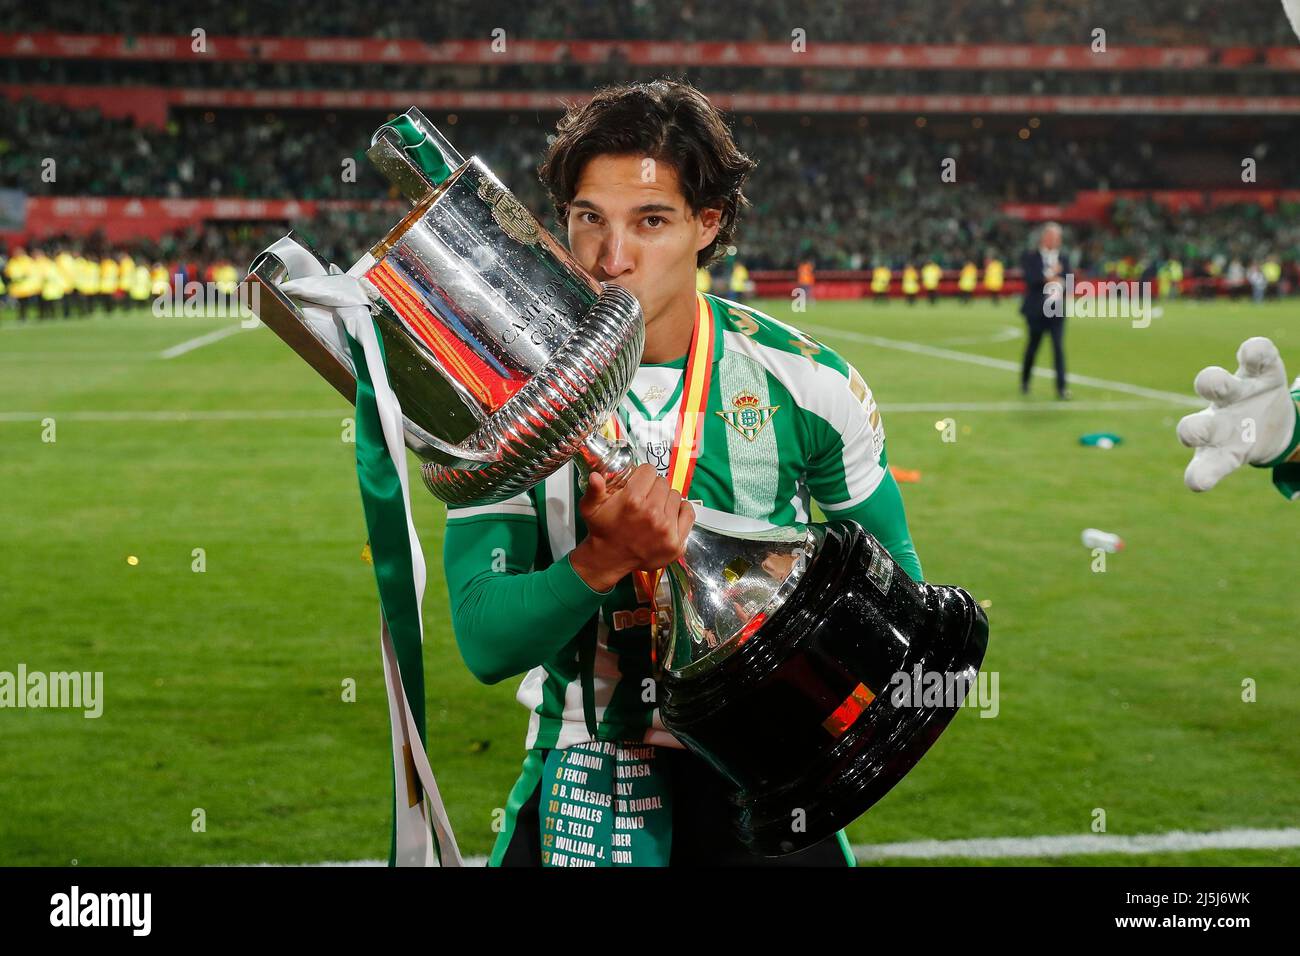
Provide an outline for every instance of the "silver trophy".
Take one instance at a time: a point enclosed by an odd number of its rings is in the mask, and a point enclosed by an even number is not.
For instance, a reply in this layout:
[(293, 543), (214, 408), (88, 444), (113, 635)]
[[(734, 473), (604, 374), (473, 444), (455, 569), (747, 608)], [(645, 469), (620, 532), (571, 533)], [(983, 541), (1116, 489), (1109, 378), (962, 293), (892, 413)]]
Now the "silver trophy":
[[(961, 705), (912, 714), (889, 704), (883, 691), (891, 673), (920, 664), (950, 668), (972, 681), (984, 652), (988, 621), (966, 591), (913, 583), (876, 540), (855, 524), (756, 530), (740, 520), (705, 509), (687, 539), (684, 555), (669, 568), (670, 622), (657, 633), (664, 724), (734, 784), (738, 833), (758, 853), (785, 854), (823, 838), (865, 811), (916, 763)], [(378, 130), (367, 155), (414, 206), (350, 273), (359, 276), (380, 332), (391, 386), (402, 406), (407, 446), (420, 458), (426, 487), (449, 505), (502, 501), (530, 488), (573, 459), (584, 473), (600, 471), (616, 489), (639, 462), (632, 445), (600, 434), (629, 387), (642, 355), (644, 331), (640, 305), (628, 291), (593, 279), (477, 157), (465, 160), (417, 109)], [(260, 318), (351, 402), (355, 396), (355, 374), (345, 341), (328, 319), (301, 307), (278, 288), (296, 269), (283, 241), (254, 260), (245, 281), (259, 285)], [(790, 806), (806, 811), (806, 829), (790, 833)]]

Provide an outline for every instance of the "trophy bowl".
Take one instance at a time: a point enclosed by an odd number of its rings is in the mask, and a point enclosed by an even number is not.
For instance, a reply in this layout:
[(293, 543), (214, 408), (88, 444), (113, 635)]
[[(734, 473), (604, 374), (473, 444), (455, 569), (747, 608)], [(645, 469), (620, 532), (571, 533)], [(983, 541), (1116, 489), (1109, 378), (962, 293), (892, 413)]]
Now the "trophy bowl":
[[(401, 401), (409, 446), (424, 460), (420, 471), (429, 490), (451, 505), (469, 505), (507, 499), (531, 487), (576, 456), (619, 481), (635, 465), (629, 448), (598, 433), (625, 394), (640, 360), (644, 336), (640, 305), (624, 288), (597, 283), (475, 156), (430, 190), (371, 251), (360, 274), (383, 345), (391, 386)], [(346, 350), (277, 288), (290, 271), (274, 246), (251, 264), (248, 281), (259, 282), (260, 318), (350, 399), (355, 391), (355, 373)]]

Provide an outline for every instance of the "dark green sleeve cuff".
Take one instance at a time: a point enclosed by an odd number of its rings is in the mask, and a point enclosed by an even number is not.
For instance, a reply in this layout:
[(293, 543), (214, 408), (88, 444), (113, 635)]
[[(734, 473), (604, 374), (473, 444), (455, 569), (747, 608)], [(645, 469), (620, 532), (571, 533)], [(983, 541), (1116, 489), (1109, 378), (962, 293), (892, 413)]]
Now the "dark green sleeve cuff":
[(1296, 413), (1292, 437), (1286, 448), (1272, 461), (1255, 466), (1262, 468), (1271, 468), (1273, 485), (1289, 500), (1300, 498), (1300, 457), (1297, 453), (1300, 448), (1300, 389), (1291, 393)]
[(604, 600), (613, 593), (614, 587), (604, 592), (596, 592), (584, 581), (572, 566), (569, 555), (566, 554), (561, 560), (555, 562), (544, 572), (550, 591), (557, 601), (571, 611), (578, 613), (594, 613), (598, 611)]
[(1295, 500), (1300, 499), (1300, 463), (1286, 463), (1274, 468), (1272, 476), (1273, 483), (1280, 493), (1289, 500)]

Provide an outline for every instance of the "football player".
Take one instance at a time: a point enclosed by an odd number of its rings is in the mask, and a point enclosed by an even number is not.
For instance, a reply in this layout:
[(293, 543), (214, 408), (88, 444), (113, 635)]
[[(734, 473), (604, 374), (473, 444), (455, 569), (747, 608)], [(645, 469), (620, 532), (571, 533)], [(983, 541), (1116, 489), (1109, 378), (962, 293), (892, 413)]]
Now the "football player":
[(733, 834), (726, 781), (668, 732), (660, 720), (652, 629), (665, 615), (645, 576), (679, 558), (696, 516), (692, 502), (769, 527), (807, 524), (815, 501), (831, 519), (851, 518), (875, 535), (912, 579), (923, 573), (909, 534), (900, 491), (887, 466), (884, 426), (872, 392), (860, 373), (824, 343), (753, 308), (697, 290), (697, 270), (718, 259), (733, 242), (752, 160), (738, 149), (722, 117), (702, 94), (686, 84), (657, 81), (604, 89), (563, 117), (540, 170), (576, 258), (595, 278), (627, 288), (641, 303), (645, 325), (644, 358), (613, 427), (638, 447), (642, 463), (616, 491), (597, 473), (584, 491), (571, 463), (530, 491), (496, 505), (449, 508), (443, 557), (457, 642), (472, 673), (488, 684), (523, 674), (517, 697), (528, 713), (523, 769), (506, 802), (504, 823), (491, 858), (492, 865), (853, 865), (843, 832), (790, 856), (770, 859), (751, 854)]

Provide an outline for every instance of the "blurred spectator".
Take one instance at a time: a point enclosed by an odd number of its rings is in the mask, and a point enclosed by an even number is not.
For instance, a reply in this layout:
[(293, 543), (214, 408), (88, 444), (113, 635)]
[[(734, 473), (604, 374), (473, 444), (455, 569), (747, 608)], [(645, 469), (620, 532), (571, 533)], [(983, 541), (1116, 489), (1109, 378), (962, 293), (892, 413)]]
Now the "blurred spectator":
[(110, 4), (76, 0), (34, 6), (21, 0), (0, 0), (0, 22), (22, 24), (25, 31), (56, 31), (74, 33), (156, 33), (188, 36), (194, 28), (204, 28), (209, 35), (410, 38), (432, 42), (489, 37), (496, 28), (520, 39), (640, 39), (789, 41), (793, 29), (804, 29), (808, 42), (951, 43), (1090, 43), (1094, 28), (1105, 28), (1109, 43), (1120, 45), (1175, 45), (1197, 40), (1222, 45), (1268, 45), (1294, 42), (1280, 4), (1272, 0), (1234, 0), (1230, 3), (1201, 0), (1089, 0), (1068, 4), (1044, 0), (862, 0), (850, 4), (823, 0), (748, 0), (744, 4), (685, 0), (669, 3), (646, 0), (569, 0), (562, 7), (552, 4), (519, 5), (511, 0), (446, 0), (433, 6), (416, 0), (390, 0), (378, 5), (322, 4), (309, 0), (282, 0), (274, 5), (231, 3), (227, 0), (195, 0), (170, 6), (142, 0), (117, 0)]

